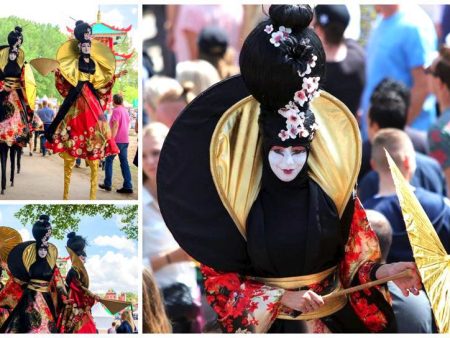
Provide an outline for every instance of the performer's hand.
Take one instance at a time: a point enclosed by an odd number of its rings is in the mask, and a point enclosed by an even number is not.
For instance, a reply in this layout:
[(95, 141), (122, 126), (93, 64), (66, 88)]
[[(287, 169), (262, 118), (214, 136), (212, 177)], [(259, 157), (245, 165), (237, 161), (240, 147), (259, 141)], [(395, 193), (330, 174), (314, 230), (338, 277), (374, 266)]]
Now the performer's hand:
[(281, 303), (285, 306), (294, 310), (299, 311), (303, 313), (306, 313), (317, 310), (324, 304), (324, 300), (321, 296), (310, 290), (303, 290), (299, 291), (286, 291), (281, 299)]
[(65, 305), (69, 305), (74, 303), (74, 300), (72, 299), (67, 299), (63, 300), (63, 302)]
[(394, 280), (393, 281), (401, 290), (404, 296), (408, 296), (410, 292), (415, 295), (419, 295), (419, 291), (422, 287), (421, 280), (420, 276), (417, 270), (416, 264), (412, 262), (400, 262), (396, 263), (386, 264), (380, 266), (376, 272), (376, 278), (380, 279), (394, 275), (402, 272), (406, 270), (406, 269), (410, 269), (412, 275), (406, 277)]

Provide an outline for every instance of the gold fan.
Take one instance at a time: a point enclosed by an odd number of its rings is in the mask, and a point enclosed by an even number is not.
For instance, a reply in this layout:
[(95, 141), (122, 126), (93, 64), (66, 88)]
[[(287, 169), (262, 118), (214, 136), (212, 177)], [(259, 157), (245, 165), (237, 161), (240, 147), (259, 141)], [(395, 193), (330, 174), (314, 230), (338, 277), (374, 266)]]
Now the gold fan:
[(412, 190), (408, 182), (406, 181), (387, 151), (386, 152), (388, 161), (402, 210), (403, 216), (417, 266), (430, 302), (435, 318), (436, 324), (440, 333), (450, 333), (450, 256), (446, 251), (441, 242), (434, 228)]
[(0, 226), (0, 257), (3, 262), (6, 262), (10, 251), (18, 244), (22, 242), (22, 238), (19, 232), (16, 230), (12, 228), (4, 226)]
[(46, 76), (51, 72), (55, 70), (59, 67), (59, 63), (57, 60), (48, 58), (37, 58), (32, 60), (31, 59), (30, 63), (41, 75)]
[(101, 298), (99, 301), (101, 303), (114, 315), (127, 307), (132, 305), (132, 303), (130, 302), (116, 300), (106, 299)]

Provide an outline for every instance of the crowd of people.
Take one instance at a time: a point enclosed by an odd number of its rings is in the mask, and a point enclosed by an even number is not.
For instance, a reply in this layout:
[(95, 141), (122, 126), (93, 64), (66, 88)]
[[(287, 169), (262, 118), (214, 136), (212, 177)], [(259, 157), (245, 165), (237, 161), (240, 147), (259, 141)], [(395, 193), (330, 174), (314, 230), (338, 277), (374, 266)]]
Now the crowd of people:
[[(355, 318), (365, 311), (357, 305), (363, 295), (358, 293), (349, 297), (349, 303), (333, 315), (314, 315), (325, 308), (321, 297), (329, 288), (319, 283), (307, 291), (287, 292), (277, 278), (315, 274), (335, 260), (342, 270), (347, 261), (330, 248), (347, 243), (347, 237), (325, 228), (336, 214), (328, 204), (335, 204), (343, 227), (350, 225), (350, 238), (379, 242), (379, 252), (358, 253), (374, 263), (358, 270), (359, 281), (340, 276), (344, 286), (378, 279), (402, 267), (410, 267), (414, 259), (384, 149), (389, 152), (426, 212), (446, 250), (450, 252), (450, 71), (449, 5), (436, 5), (438, 21), (419, 6), (385, 5), (363, 6), (377, 14), (366, 40), (347, 38), (348, 27), (355, 24), (356, 8), (343, 5), (318, 5), (310, 12), (297, 13), (297, 6), (259, 6), (224, 4), (220, 5), (176, 5), (144, 6), (144, 15), (153, 15), (156, 29), (151, 39), (144, 41), (144, 94), (143, 162), (144, 258), (147, 267), (143, 274), (144, 332), (307, 332), (376, 332), (429, 333), (438, 331), (426, 292), (411, 281), (388, 282), (392, 310), (383, 305), (385, 291), (371, 288), (367, 294), (381, 292), (364, 300), (373, 306), (373, 322)], [(219, 163), (217, 178), (207, 178), (215, 175), (213, 159), (203, 160), (215, 138), (201, 136), (227, 112), (251, 94), (261, 106), (260, 131), (263, 155), (261, 187), (246, 212), (244, 225), (239, 218), (243, 208), (223, 202), (223, 195), (239, 199), (232, 190), (234, 180), (240, 179), (239, 189), (245, 190), (243, 200), (252, 195), (251, 182), (247, 186), (243, 178), (261, 175), (256, 171), (231, 178), (238, 166)], [(314, 116), (309, 117), (309, 102), (317, 89), (301, 93), (291, 73), (303, 79), (303, 89), (308, 90), (318, 81), (318, 89), (329, 93), (345, 104), (347, 113), (352, 115), (362, 140), (361, 166), (355, 165), (358, 199), (342, 202), (335, 198), (330, 187), (317, 181), (317, 151), (321, 133), (330, 133), (337, 143), (336, 148), (348, 146), (339, 156), (353, 162), (358, 150), (348, 145), (360, 142), (358, 137), (350, 141), (351, 129), (345, 129), (347, 122), (329, 127), (319, 109), (326, 103), (311, 103), (319, 128), (315, 136)], [(226, 125), (216, 149), (220, 161), (242, 160), (232, 154), (251, 153), (251, 131), (240, 144), (237, 131), (249, 117), (239, 116), (221, 123)], [(314, 210), (299, 205), (298, 200), (310, 201), (305, 192), (323, 195), (315, 208), (321, 208), (322, 239), (315, 249), (323, 254), (321, 258), (310, 253), (312, 246), (297, 239), (312, 234), (304, 231), (314, 223), (300, 221), (303, 228), (299, 230), (290, 216), (311, 214)], [(283, 183), (292, 172), (276, 173), (277, 156), (303, 165), (289, 191), (271, 175), (269, 167)], [(302, 121), (299, 131), (284, 130), (268, 113), (286, 105), (281, 115), (301, 110), (294, 119)], [(240, 228), (234, 232), (223, 224), (226, 216)], [(223, 192), (217, 193), (213, 185), (228, 180)], [(214, 209), (221, 199), (228, 216)], [(371, 230), (353, 228), (369, 220)], [(321, 187), (316, 187), (307, 178), (306, 170)], [(282, 320), (287, 316), (305, 318), (301, 320)], [(264, 224), (265, 230), (258, 232), (256, 224)], [(251, 162), (240, 162), (244, 166), (259, 166)], [(299, 28), (303, 19), (310, 28)], [(288, 263), (299, 261), (296, 270)], [(283, 60), (274, 55), (282, 50)], [(237, 148), (247, 143), (244, 153)], [(339, 182), (328, 183), (336, 190)], [(160, 157), (166, 137), (170, 138), (163, 151)], [(211, 195), (211, 186), (220, 197)], [(244, 276), (259, 276), (254, 281)], [(305, 254), (313, 263), (305, 263)], [(294, 102), (288, 99), (295, 93)]]
[[(119, 94), (114, 95), (112, 114), (108, 122), (106, 111), (110, 105), (112, 89), (116, 80), (127, 73), (126, 69), (115, 74), (116, 62), (114, 54), (107, 46), (92, 38), (92, 27), (83, 21), (77, 21), (74, 30), (75, 39), (70, 39), (60, 46), (50, 69), (55, 75), (55, 85), (63, 100), (59, 107), (51, 107), (47, 96), (36, 103), (36, 87), (30, 64), (45, 77), (49, 72), (47, 58), (47, 65), (42, 66), (42, 59), (36, 59), (29, 63), (25, 60), (25, 54), (21, 47), (24, 42), (24, 34), (21, 27), (17, 27), (7, 35), (8, 45), (0, 47), (1, 58), (0, 67), (0, 116), (1, 194), (5, 194), (8, 151), (11, 160), (10, 181), (14, 186), (14, 174), (20, 172), (23, 149), (29, 144), (31, 156), (36, 149), (39, 141), (41, 155), (58, 154), (64, 161), (64, 186), (63, 199), (68, 199), (71, 177), (74, 166), (80, 167), (82, 158), (91, 171), (89, 199), (96, 199), (97, 186), (110, 192), (112, 188), (112, 171), (115, 155), (119, 154), (120, 165), (124, 185), (115, 191), (121, 194), (133, 194), (133, 189), (128, 158), (128, 135), (130, 128), (130, 114), (123, 106), (123, 97)], [(98, 167), (105, 168), (105, 180), (103, 184), (98, 184)], [(35, 109), (36, 104), (40, 107)]]

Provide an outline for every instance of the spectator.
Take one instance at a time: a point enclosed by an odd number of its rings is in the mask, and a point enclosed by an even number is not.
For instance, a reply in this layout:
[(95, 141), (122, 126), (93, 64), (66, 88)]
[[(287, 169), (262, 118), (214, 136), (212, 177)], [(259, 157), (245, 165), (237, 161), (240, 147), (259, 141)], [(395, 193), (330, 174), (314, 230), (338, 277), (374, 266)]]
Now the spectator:
[(121, 324), (117, 327), (116, 332), (116, 333), (120, 334), (127, 333), (135, 333), (135, 327), (134, 322), (132, 318), (131, 311), (127, 310), (124, 310), (121, 314)]
[(107, 331), (108, 334), (116, 334), (116, 327), (117, 323), (114, 321), (113, 321), (110, 328)]
[[(128, 194), (133, 194), (131, 174), (128, 162), (129, 131), (130, 127), (130, 119), (128, 111), (123, 105), (123, 97), (117, 93), (113, 97), (113, 105), (114, 107), (110, 122), (111, 133), (120, 151), (118, 156), (119, 156), (121, 171), (124, 182), (122, 188), (116, 190), (117, 193)], [(105, 161), (105, 176), (104, 183), (99, 185), (100, 188), (110, 192), (112, 188), (113, 162), (116, 155), (109, 155)]]
[(169, 30), (168, 34), (172, 36), (169, 40), (173, 39), (173, 47), (178, 62), (198, 59), (199, 55), (197, 44), (199, 34), (202, 28), (209, 26), (215, 26), (219, 27), (225, 31), (229, 39), (229, 45), (238, 53), (241, 45), (240, 35), (243, 19), (243, 5), (236, 3), (229, 2), (224, 4), (208, 5), (180, 5), (178, 6), (175, 20), (172, 24), (168, 24)]
[[(401, 130), (405, 127), (407, 110), (403, 96), (396, 88), (395, 83), (388, 80), (381, 83), (372, 96), (372, 102), (368, 117), (369, 125), (368, 134), (370, 138), (363, 143), (363, 155), (360, 176), (361, 178), (359, 188), (360, 197), (363, 202), (376, 194), (378, 190), (379, 180), (378, 174), (373, 170), (368, 172), (370, 167), (371, 141), (378, 130), (385, 128), (395, 128)], [(422, 187), (427, 190), (443, 195), (447, 194), (445, 181), (438, 163), (433, 159), (423, 154), (416, 153), (417, 169), (411, 182), (414, 187)]]
[(233, 56), (230, 56), (231, 51), (228, 47), (228, 38), (225, 31), (215, 26), (209, 26), (202, 29), (199, 35), (198, 41), (199, 57), (200, 60), (204, 60), (212, 64), (216, 69), (221, 79), (225, 79), (240, 72), (239, 70), (234, 64), (234, 60)]
[(365, 54), (364, 50), (356, 41), (344, 38), (344, 33), (349, 23), (350, 19), (349, 11), (345, 5), (317, 5), (314, 9), (315, 15), (314, 24), (314, 28), (317, 34), (322, 41), (326, 56), (327, 75), (322, 88), (335, 96), (344, 103), (355, 116), (359, 107), (361, 97), (365, 82)]
[(150, 270), (144, 267), (143, 274), (143, 300), (142, 304), (143, 310), (143, 333), (172, 333), (171, 326), (166, 314), (160, 292), (157, 287), (154, 279)]
[[(48, 97), (43, 97), (42, 102), (43, 108), (38, 110), (37, 114), (41, 120), (44, 125), (44, 132), (46, 132), (51, 124), (55, 116), (55, 114), (54, 110), (50, 108), (48, 102)], [(43, 132), (40, 138), (41, 142), (40, 143), (41, 152), (45, 158), (46, 154), (45, 142), (46, 140), (44, 135)]]
[(186, 61), (178, 63), (176, 67), (176, 79), (184, 88), (191, 87), (192, 97), (186, 99), (189, 102), (196, 96), (214, 84), (220, 81), (220, 77), (216, 69), (209, 62), (202, 60), (196, 60), (192, 61)]
[[(433, 321), (431, 306), (425, 291), (421, 290), (418, 296), (414, 297), (410, 296), (405, 297), (397, 286), (392, 282), (387, 283), (392, 298), (393, 308), (397, 321), (398, 333), (433, 333)], [(381, 264), (385, 263), (392, 243), (392, 229), (390, 223), (383, 214), (374, 210), (366, 210), (367, 218), (378, 238), (380, 244), (381, 258)]]
[(183, 88), (177, 80), (171, 78), (158, 76), (154, 76), (145, 82), (144, 87), (144, 108), (148, 115), (150, 122), (160, 122), (169, 127), (171, 127), (176, 118), (186, 105), (190, 94), (190, 88)]
[(367, 139), (367, 113), (369, 109), (369, 100), (375, 88), (381, 80), (389, 76), (407, 85), (411, 90), (411, 104), (407, 116), (407, 125), (420, 130), (426, 131), (435, 119), (436, 115), (434, 97), (428, 96), (429, 92), (424, 69), (430, 62), (437, 45), (437, 38), (434, 26), (431, 20), (419, 6), (411, 4), (407, 6), (393, 5), (375, 5), (375, 9), (381, 15), (370, 35), (367, 47), (366, 80), (366, 86), (363, 93), (362, 104), (363, 117), (361, 126), (364, 139)]
[(447, 180), (447, 193), (450, 197), (450, 110), (450, 46), (442, 46), (439, 55), (427, 71), (430, 75), (429, 77), (431, 82), (433, 91), (437, 98), (440, 107), (441, 115), (437, 121), (433, 124), (428, 133), (428, 139), (430, 151), (430, 155), (436, 159), (440, 164)]
[[(160, 153), (164, 141), (169, 129), (161, 123), (150, 123), (143, 129), (143, 156), (142, 166), (144, 174), (143, 205), (143, 252), (144, 258), (152, 268), (157, 283), (164, 295), (167, 314), (171, 321), (174, 333), (198, 332), (202, 331), (197, 326), (196, 318), (199, 307), (193, 300), (201, 299), (196, 277), (196, 271), (189, 256), (177, 243), (168, 229), (162, 217), (157, 200), (156, 171), (158, 166)], [(175, 297), (176, 293), (180, 296)]]
[[(387, 161), (384, 148), (388, 151), (406, 180), (410, 181), (413, 176), (416, 165), (415, 160), (415, 153), (411, 141), (404, 131), (396, 129), (383, 129), (377, 133), (374, 139), (372, 147), (372, 165), (378, 173), (380, 178), (380, 182), (378, 194), (370, 199), (363, 203), (366, 208), (373, 209), (382, 213), (390, 222), (393, 232), (393, 237), (391, 249), (387, 258), (387, 262), (408, 261), (414, 261), (411, 246), (409, 242), (400, 206), (393, 181)], [(446, 250), (450, 252), (450, 202), (447, 198), (419, 187), (413, 190), (417, 198), (434, 227), (442, 242)]]

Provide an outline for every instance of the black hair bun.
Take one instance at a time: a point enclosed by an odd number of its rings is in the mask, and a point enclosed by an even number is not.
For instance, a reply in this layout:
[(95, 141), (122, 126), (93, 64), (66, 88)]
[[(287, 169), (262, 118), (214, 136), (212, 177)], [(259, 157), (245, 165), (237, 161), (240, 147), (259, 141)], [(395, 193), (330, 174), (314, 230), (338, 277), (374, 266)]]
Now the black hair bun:
[(312, 8), (308, 5), (272, 5), (269, 9), (269, 15), (272, 20), (276, 25), (280, 26), (284, 26), (292, 29), (297, 31), (302, 30), (309, 26), (313, 18), (313, 12)]
[(50, 218), (49, 217), (48, 215), (42, 215), (39, 217), (39, 221), (40, 220), (48, 222)]
[(85, 22), (82, 20), (78, 20), (77, 22), (76, 20), (75, 26), (77, 26), (82, 24)]
[(67, 236), (68, 239), (71, 239), (75, 237), (76, 235), (76, 233), (74, 232), (70, 232)]
[(20, 26), (16, 26), (15, 29), (16, 32), (20, 34), (22, 32), (22, 28)]

